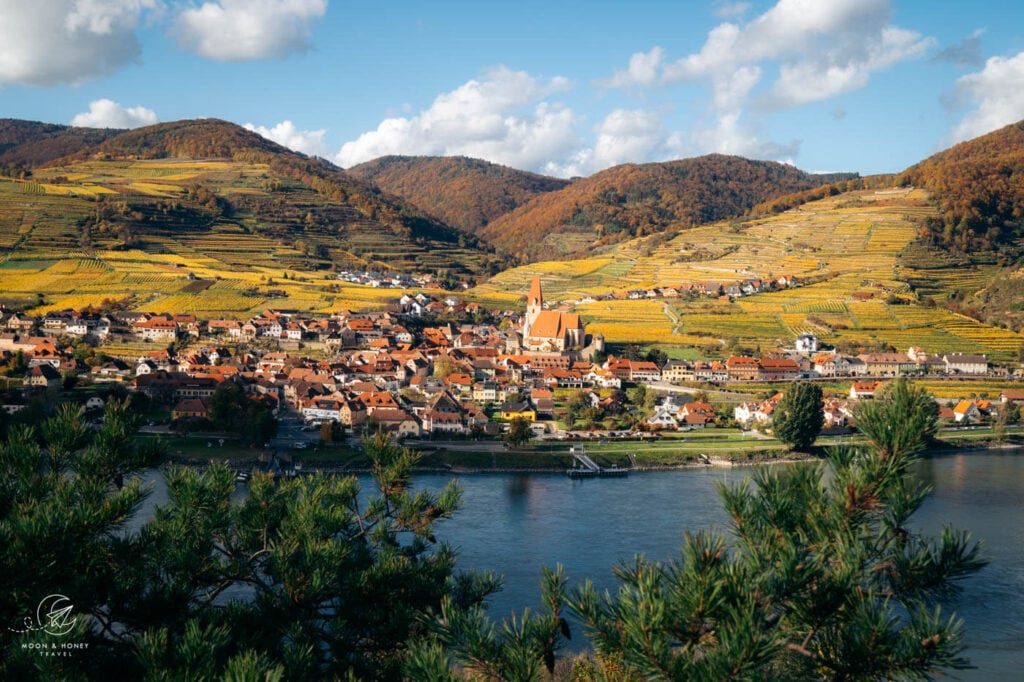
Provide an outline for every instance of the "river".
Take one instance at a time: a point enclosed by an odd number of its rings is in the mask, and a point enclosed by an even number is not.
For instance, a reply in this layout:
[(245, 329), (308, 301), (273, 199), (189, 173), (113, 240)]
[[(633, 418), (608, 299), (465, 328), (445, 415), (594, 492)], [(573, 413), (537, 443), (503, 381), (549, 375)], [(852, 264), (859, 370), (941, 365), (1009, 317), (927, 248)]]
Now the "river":
[[(615, 588), (611, 566), (642, 554), (653, 560), (677, 558), (685, 530), (724, 528), (727, 521), (714, 487), (717, 482), (742, 481), (749, 472), (742, 469), (694, 469), (681, 471), (639, 473), (626, 478), (571, 480), (559, 474), (476, 474), (460, 477), (464, 505), (454, 519), (441, 523), (437, 535), (458, 548), (460, 568), (489, 569), (505, 575), (505, 588), (491, 599), (490, 612), (497, 618), (539, 603), (539, 577), (541, 566), (563, 564), (571, 584), (590, 577), (599, 588)], [(935, 488), (913, 520), (920, 529), (935, 534), (949, 522), (983, 540), (989, 566), (963, 583), (964, 592), (950, 604), (966, 622), (969, 657), (977, 669), (955, 673), (963, 680), (1019, 680), (1024, 669), (1024, 454), (976, 451), (934, 457), (920, 462), (919, 474)], [(438, 474), (418, 474), (414, 485), (440, 489), (450, 477)], [(166, 498), (159, 484), (150, 502), (160, 503)]]

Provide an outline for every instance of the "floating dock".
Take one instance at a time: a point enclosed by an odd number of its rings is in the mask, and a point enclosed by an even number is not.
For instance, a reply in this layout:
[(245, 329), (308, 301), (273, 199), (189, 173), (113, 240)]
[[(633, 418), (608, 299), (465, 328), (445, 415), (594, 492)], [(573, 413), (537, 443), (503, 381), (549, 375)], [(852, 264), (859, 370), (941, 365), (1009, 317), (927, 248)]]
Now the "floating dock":
[(572, 478), (615, 477), (624, 477), (629, 475), (629, 469), (625, 468), (619, 468), (617, 465), (609, 468), (601, 467), (584, 453), (574, 453), (574, 457), (573, 468), (567, 470), (567, 475)]

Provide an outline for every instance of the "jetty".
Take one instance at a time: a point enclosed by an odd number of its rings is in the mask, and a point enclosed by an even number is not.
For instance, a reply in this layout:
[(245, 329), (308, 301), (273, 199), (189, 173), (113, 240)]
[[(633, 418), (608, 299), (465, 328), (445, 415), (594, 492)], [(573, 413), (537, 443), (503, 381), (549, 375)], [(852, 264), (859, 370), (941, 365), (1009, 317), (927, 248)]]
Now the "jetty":
[(583, 452), (573, 452), (574, 458), (573, 467), (567, 470), (567, 475), (572, 478), (615, 477), (621, 477), (628, 476), (629, 472), (629, 468), (621, 468), (616, 465), (609, 467), (601, 467)]

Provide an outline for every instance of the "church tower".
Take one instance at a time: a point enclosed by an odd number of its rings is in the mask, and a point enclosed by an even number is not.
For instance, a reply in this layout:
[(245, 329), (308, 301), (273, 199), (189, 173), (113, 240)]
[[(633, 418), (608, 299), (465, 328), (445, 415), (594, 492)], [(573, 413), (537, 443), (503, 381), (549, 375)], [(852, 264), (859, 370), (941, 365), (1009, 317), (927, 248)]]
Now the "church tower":
[(540, 277), (536, 275), (533, 279), (528, 297), (526, 314), (524, 322), (523, 333), (524, 339), (529, 337), (531, 329), (537, 318), (543, 310), (543, 302)]

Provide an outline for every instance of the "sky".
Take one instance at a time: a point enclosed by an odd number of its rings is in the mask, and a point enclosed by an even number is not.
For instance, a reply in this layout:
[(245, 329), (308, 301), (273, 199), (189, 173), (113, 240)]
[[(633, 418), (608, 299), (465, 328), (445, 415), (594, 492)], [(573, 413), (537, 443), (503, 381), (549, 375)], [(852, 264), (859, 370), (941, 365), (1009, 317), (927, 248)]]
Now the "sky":
[(127, 128), (183, 119), (214, 117), (238, 123), (297, 151), (323, 157), (345, 168), (385, 155), (463, 155), (557, 177), (586, 176), (614, 165), (671, 160), (717, 152), (789, 163), (811, 172), (895, 173), (949, 146), (1024, 119), (1024, 3), (1001, 0), (787, 0), (738, 2), (731, 0), (458, 0), (361, 2), (333, 0), (0, 0), (0, 117), (85, 126)]

